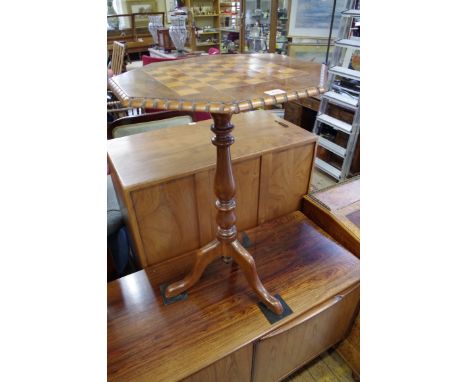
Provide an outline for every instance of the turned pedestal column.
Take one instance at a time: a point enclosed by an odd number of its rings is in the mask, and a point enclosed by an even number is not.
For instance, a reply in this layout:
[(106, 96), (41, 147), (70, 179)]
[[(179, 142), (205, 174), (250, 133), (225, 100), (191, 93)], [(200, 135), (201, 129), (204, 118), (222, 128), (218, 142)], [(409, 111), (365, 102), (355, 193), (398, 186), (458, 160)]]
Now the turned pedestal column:
[(189, 274), (183, 279), (168, 286), (165, 292), (166, 297), (173, 297), (185, 291), (195, 284), (200, 278), (207, 265), (216, 258), (222, 256), (226, 258), (232, 257), (241, 268), (245, 275), (249, 284), (268, 308), (277, 314), (281, 314), (283, 310), (282, 304), (266, 290), (259, 278), (257, 273), (254, 259), (237, 239), (236, 219), (235, 210), (236, 206), (235, 197), (236, 189), (231, 160), (230, 147), (234, 142), (234, 137), (230, 134), (235, 126), (230, 122), (232, 114), (225, 114), (211, 113), (214, 123), (211, 128), (215, 135), (212, 139), (212, 143), (216, 146), (217, 155), (214, 190), (217, 197), (216, 206), (218, 211), (216, 219), (218, 227), (216, 239), (204, 246), (197, 252), (194, 266)]

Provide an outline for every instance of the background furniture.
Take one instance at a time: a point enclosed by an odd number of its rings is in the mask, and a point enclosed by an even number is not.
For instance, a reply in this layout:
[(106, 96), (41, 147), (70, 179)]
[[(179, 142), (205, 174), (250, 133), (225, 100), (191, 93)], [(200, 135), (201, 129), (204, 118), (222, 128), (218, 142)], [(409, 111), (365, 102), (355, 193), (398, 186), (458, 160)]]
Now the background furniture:
[[(108, 253), (108, 281), (121, 277), (130, 271), (136, 271), (137, 264), (127, 228), (125, 224), (110, 174), (107, 179), (107, 231)], [(121, 118), (110, 125), (110, 130), (112, 138), (116, 138), (138, 134), (145, 132), (191, 123), (193, 119), (187, 113), (171, 112), (166, 111), (149, 115), (141, 115), (134, 117), (127, 117)]]
[(189, 116), (176, 116), (168, 119), (165, 115), (166, 118), (163, 119), (131, 124), (128, 124), (116, 127), (113, 129), (112, 134), (113, 138), (118, 138), (138, 134), (140, 134), (145, 132), (158, 130), (163, 128), (167, 128), (175, 126), (186, 125), (192, 123), (192, 118)]
[[(157, 58), (170, 59), (174, 59), (181, 58), (181, 56), (180, 56), (175, 53), (166, 53), (165, 51), (153, 48), (150, 48), (149, 50), (149, 54), (151, 58)], [(155, 61), (153, 62), (157, 62), (159, 61)]]
[(208, 51), (208, 48), (215, 47), (221, 50), (220, 21), (220, 0), (213, 0), (211, 3), (204, 0), (186, 0), (185, 5), (189, 11), (188, 24), (188, 29), (190, 32), (187, 44), (191, 51)]
[[(107, 129), (107, 139), (117, 138), (126, 135), (132, 135), (147, 131), (158, 130), (161, 126), (166, 127), (169, 120), (171, 121), (170, 126), (189, 123), (193, 121), (197, 121), (198, 113), (194, 113), (173, 111), (156, 111), (137, 115), (125, 116), (117, 119), (108, 124)], [(175, 119), (178, 117), (183, 119)], [(129, 134), (124, 133), (129, 131)]]
[(160, 28), (157, 30), (158, 42), (158, 46), (164, 50), (164, 52), (169, 53), (173, 50), (175, 49), (175, 47), (171, 38), (169, 34), (169, 28)]
[(107, 38), (108, 50), (110, 53), (114, 41), (126, 42), (127, 53), (138, 53), (145, 52), (155, 44), (153, 39), (148, 29), (148, 25), (149, 21), (145, 23), (139, 20), (143, 17), (147, 18), (148, 15), (162, 15), (163, 23), (165, 22), (164, 18), (165, 12), (150, 12), (146, 13), (132, 13), (124, 14), (108, 15), (106, 19), (110, 20), (116, 18), (121, 20), (119, 24), (123, 25), (124, 18), (128, 24), (128, 28), (123, 29), (107, 30)]
[(276, 52), (281, 53), (286, 53), (287, 49), (287, 25), (289, 9), (289, 2), (285, 0), (273, 0), (269, 1), (253, 0), (243, 0), (242, 5), (242, 10), (241, 49), (242, 53), (268, 52), (272, 53)]
[(110, 77), (114, 75), (118, 75), (125, 71), (124, 59), (126, 51), (125, 44), (117, 41), (113, 41), (112, 55), (110, 65), (110, 72), (108, 72), (108, 76)]
[[(320, 96), (315, 96), (285, 103), (284, 106), (285, 111), (284, 118), (292, 123), (302, 127), (309, 131), (312, 131), (320, 104)], [(348, 123), (352, 123), (354, 114), (345, 109), (333, 105), (329, 105), (328, 114), (333, 117)], [(349, 176), (354, 176), (360, 174), (360, 137), (358, 136), (356, 145), (350, 167)], [(319, 146), (317, 152), (317, 157), (338, 167), (342, 164), (342, 159), (331, 152)], [(348, 140), (348, 135), (340, 131), (336, 131), (334, 138), (336, 143), (344, 146)]]
[[(360, 83), (359, 60), (353, 64), (353, 57), (359, 58), (360, 38), (353, 35), (353, 19), (359, 19), (360, 10), (351, 8), (355, 0), (347, 0), (346, 9), (342, 14), (338, 38), (335, 42), (333, 57), (328, 66), (328, 91), (321, 96), (321, 102), (314, 127), (313, 132), (320, 136), (319, 141), (319, 146), (340, 158), (340, 163), (337, 167), (333, 161), (326, 161), (319, 158), (316, 162), (318, 168), (339, 181), (345, 180), (349, 173), (360, 130)], [(330, 115), (329, 110), (331, 105), (348, 110), (353, 116), (352, 122), (348, 123)], [(347, 136), (343, 145), (336, 141), (336, 136), (338, 131)], [(343, 86), (346, 81), (353, 84), (354, 92)]]
[(244, 276), (237, 265), (226, 266), (221, 260), (213, 262), (200, 281), (189, 291), (187, 299), (168, 305), (163, 304), (159, 285), (168, 283), (183, 275), (183, 270), (174, 271), (175, 260), (164, 265), (156, 265), (108, 284), (108, 381), (122, 381), (133, 380), (227, 382), (268, 382), (279, 381), (345, 337), (355, 314), (359, 298), (359, 260), (326, 236), (306, 215), (304, 210), (291, 213), (241, 233), (250, 243), (249, 249), (255, 258), (259, 275), (272, 293), (280, 293), (292, 310), (292, 314), (273, 324), (269, 323), (256, 304), (257, 297), (251, 292)]
[[(188, 126), (180, 126), (108, 142), (108, 161), (126, 223), (130, 230), (139, 260), (142, 267), (164, 263), (210, 242), (216, 235), (217, 225), (214, 219), (216, 213), (215, 202), (216, 198), (213, 189), (215, 160), (216, 156), (211, 144), (210, 120)], [(232, 146), (233, 167), (237, 186), (237, 227), (241, 230), (252, 228), (266, 221), (298, 209), (303, 195), (308, 192), (312, 167), (316, 146), (316, 138), (307, 131), (288, 123), (286, 128), (275, 121), (284, 121), (265, 111), (254, 111), (233, 116), (236, 127), (236, 144)], [(186, 269), (184, 259), (179, 257), (180, 261), (173, 264), (174, 269)], [(132, 156), (128, 156), (128, 147), (133, 147)], [(255, 129), (250, 128), (255, 123)]]
[[(342, 245), (358, 257), (360, 256), (360, 179), (353, 179), (316, 192), (304, 198), (308, 200), (307, 207), (307, 212), (311, 219)], [(350, 332), (348, 336), (338, 345), (337, 350), (342, 357), (348, 364), (352, 370), (355, 376), (359, 379), (360, 369), (360, 315), (358, 314)]]
[(241, 38), (240, 38), (242, 19), (242, 1), (230, 0), (222, 0), (220, 3), (220, 27), (221, 53), (241, 53)]

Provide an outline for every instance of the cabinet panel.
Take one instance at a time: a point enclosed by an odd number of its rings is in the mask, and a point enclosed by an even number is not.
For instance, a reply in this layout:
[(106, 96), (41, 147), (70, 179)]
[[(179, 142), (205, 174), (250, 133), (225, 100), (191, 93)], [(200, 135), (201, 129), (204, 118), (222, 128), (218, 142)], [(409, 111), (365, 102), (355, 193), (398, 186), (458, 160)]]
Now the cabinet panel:
[(268, 382), (279, 381), (342, 339), (346, 334), (356, 309), (359, 298), (359, 288), (357, 287), (344, 295), (335, 297), (316, 309), (289, 323), (263, 338), (254, 347), (254, 361), (253, 382)]
[(275, 153), (266, 154), (262, 156), (259, 210), (259, 214), (258, 223), (261, 224), (269, 220), (296, 210), (300, 209), (300, 197), (308, 192), (315, 146), (305, 145)]
[(183, 178), (132, 192), (132, 199), (146, 258), (148, 264), (154, 264), (175, 255), (192, 250), (200, 246), (199, 239), (198, 221), (195, 194), (195, 184), (193, 175)]
[(252, 358), (253, 348), (252, 344), (248, 344), (237, 351), (222, 359), (216, 362), (188, 378), (182, 380), (181, 382), (243, 382), (250, 381), (251, 375)]

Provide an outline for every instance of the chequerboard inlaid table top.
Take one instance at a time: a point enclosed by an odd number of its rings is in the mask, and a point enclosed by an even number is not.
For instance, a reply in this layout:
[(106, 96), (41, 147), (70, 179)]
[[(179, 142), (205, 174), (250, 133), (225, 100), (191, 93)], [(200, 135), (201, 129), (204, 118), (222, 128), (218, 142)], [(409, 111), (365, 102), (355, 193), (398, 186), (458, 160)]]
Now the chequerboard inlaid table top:
[(318, 88), (321, 64), (299, 60), (276, 54), (252, 54), (250, 55), (226, 55), (204, 56), (151, 64), (139, 69), (135, 69), (110, 79), (109, 86), (120, 99), (124, 106), (191, 111), (203, 111), (219, 113), (235, 113), (316, 95), (325, 91)]
[(233, 260), (241, 268), (247, 279), (250, 286), (268, 309), (279, 317), (283, 313), (284, 307), (280, 300), (269, 293), (263, 285), (258, 275), (253, 258), (237, 237), (236, 216), (236, 186), (229, 147), (235, 142), (232, 133), (234, 126), (231, 121), (232, 114), (320, 94), (326, 90), (319, 83), (321, 65), (275, 54), (254, 54), (252, 55), (219, 55), (198, 57), (151, 64), (139, 69), (135, 69), (109, 79), (109, 88), (118, 96), (124, 107), (147, 108), (188, 111), (202, 111), (209, 112), (214, 120), (210, 130), (215, 134), (211, 141), (216, 148), (216, 166), (214, 182), (214, 189), (217, 199), (215, 204), (217, 209), (216, 220), (217, 227), (216, 238), (198, 250), (191, 271), (182, 279), (164, 287), (163, 294), (166, 299), (176, 298), (196, 284), (209, 264), (217, 258), (221, 257), (228, 263)]

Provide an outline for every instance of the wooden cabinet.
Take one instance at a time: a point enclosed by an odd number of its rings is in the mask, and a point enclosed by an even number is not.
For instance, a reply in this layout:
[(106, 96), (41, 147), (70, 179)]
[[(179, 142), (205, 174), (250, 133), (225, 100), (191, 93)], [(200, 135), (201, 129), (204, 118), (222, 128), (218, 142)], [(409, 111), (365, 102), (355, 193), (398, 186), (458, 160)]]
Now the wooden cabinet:
[(252, 350), (254, 345), (250, 344), (234, 352), (211, 365), (194, 374), (189, 377), (182, 380), (184, 382), (240, 382), (249, 381), (251, 377), (251, 372), (253, 351)]
[(289, 3), (287, 0), (256, 1), (252, 0), (242, 0), (242, 13), (241, 50), (242, 53), (273, 53), (286, 54), (288, 41), (287, 34), (288, 34), (287, 27), (288, 23)]
[(188, 24), (191, 31), (190, 38), (188, 45), (192, 51), (207, 51), (213, 47), (219, 49), (221, 52), (220, 39), (220, 29), (221, 25), (220, 16), (220, 5), (219, 0), (213, 0), (211, 3), (204, 0), (187, 0), (186, 5), (189, 12)]
[(198, 246), (214, 237), (212, 187), (215, 152), (210, 142), (209, 122), (171, 128), (109, 141), (108, 154), (111, 171), (127, 222), (138, 245), (140, 259), (146, 262), (146, 268), (108, 284), (107, 328), (108, 338), (108, 381), (183, 381), (218, 382), (279, 381), (324, 351), (344, 339), (355, 317), (359, 301), (359, 259), (335, 241), (312, 221), (313, 211), (310, 198), (302, 197), (307, 192), (316, 148), (316, 136), (292, 124), (285, 127), (275, 122), (276, 117), (264, 111), (256, 111), (233, 116), (235, 144), (231, 146), (238, 191), (238, 216), (239, 238), (255, 260), (258, 274), (266, 289), (273, 295), (279, 294), (293, 312), (271, 325), (259, 308), (257, 296), (252, 290), (238, 265), (217, 259), (208, 266), (198, 283), (188, 290), (186, 299), (165, 306), (161, 293), (162, 286), (180, 279), (192, 267)]
[(220, 21), (221, 43), (221, 53), (241, 53), (241, 29), (243, 9), (243, 2), (239, 0), (220, 0)]
[(255, 344), (253, 374), (252, 382), (264, 382), (279, 381), (326, 350), (332, 344), (339, 342), (346, 334), (349, 329), (349, 323), (353, 317), (359, 297), (359, 289), (356, 287), (341, 295), (337, 296), (318, 306), (302, 316), (291, 322), (282, 326), (271, 333), (263, 337)]
[[(130, 230), (140, 263), (144, 267), (163, 262), (200, 247), (214, 239), (216, 231), (215, 215), (216, 217), (215, 197), (213, 189), (216, 151), (211, 142), (210, 120), (191, 125), (169, 128), (108, 141), (108, 156), (111, 173), (127, 226)], [(299, 209), (303, 195), (308, 192), (312, 167), (316, 146), (316, 136), (290, 123), (287, 128), (275, 122), (276, 117), (265, 111), (254, 111), (233, 116), (235, 144), (231, 147), (237, 190), (236, 197), (237, 230), (245, 230), (277, 217)]]
[[(305, 196), (305, 202), (304, 206), (309, 217), (336, 240), (358, 257), (360, 256), (360, 179), (354, 179), (347, 182), (336, 185), (327, 189), (316, 192), (310, 196)], [(358, 315), (347, 338), (338, 345), (337, 350), (353, 371), (354, 375), (359, 377), (360, 371), (360, 316)]]
[(108, 336), (108, 381), (188, 381), (219, 382), (278, 381), (344, 338), (349, 329), (357, 309), (359, 297), (359, 260), (331, 239), (301, 211), (295, 211), (243, 232), (240, 236), (248, 238), (250, 252), (255, 259), (258, 273), (268, 291), (280, 295), (292, 310), (291, 314), (271, 325), (257, 305), (258, 299), (237, 264), (226, 264), (220, 259), (209, 265), (199, 282), (189, 290), (187, 299), (164, 306), (159, 286), (174, 281), (182, 274), (168, 271), (172, 268), (169, 263), (153, 266), (108, 284), (107, 330)]

